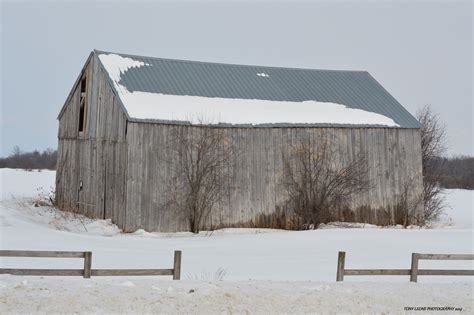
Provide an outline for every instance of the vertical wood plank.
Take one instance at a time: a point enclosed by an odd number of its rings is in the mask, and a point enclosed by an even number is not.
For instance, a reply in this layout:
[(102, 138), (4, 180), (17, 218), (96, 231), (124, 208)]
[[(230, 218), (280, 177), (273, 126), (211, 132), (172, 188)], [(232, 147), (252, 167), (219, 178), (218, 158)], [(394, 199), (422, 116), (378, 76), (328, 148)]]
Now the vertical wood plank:
[(410, 278), (410, 282), (417, 282), (418, 270), (419, 254), (417, 253), (412, 253), (411, 268)]
[(344, 277), (345, 258), (345, 252), (340, 251), (339, 250), (338, 255), (337, 274), (336, 281), (343, 281)]
[(84, 273), (83, 277), (86, 278), (90, 278), (91, 276), (91, 268), (92, 256), (92, 252), (84, 252)]
[(174, 253), (174, 257), (173, 276), (173, 280), (180, 280), (181, 268), (181, 262), (182, 252), (180, 251), (175, 251)]

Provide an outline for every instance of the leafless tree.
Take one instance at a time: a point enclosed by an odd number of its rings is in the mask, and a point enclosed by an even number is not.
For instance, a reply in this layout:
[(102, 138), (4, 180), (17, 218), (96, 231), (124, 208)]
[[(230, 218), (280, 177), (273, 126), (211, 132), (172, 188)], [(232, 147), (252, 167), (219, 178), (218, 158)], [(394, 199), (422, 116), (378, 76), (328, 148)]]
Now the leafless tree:
[(444, 198), (442, 189), (438, 183), (442, 174), (442, 160), (438, 159), (445, 153), (446, 147), (446, 136), (445, 127), (441, 122), (439, 117), (428, 104), (417, 112), (417, 118), (421, 124), (421, 138), (422, 160), (423, 182), (424, 219), (427, 222), (436, 218), (440, 215), (444, 208)]
[(11, 156), (13, 157), (17, 157), (21, 155), (22, 153), (22, 152), (19, 146), (17, 145), (16, 144), (13, 148)]
[(337, 142), (332, 140), (323, 133), (312, 139), (308, 136), (300, 139), (295, 143), (291, 145), (288, 151), (283, 150), (283, 183), (288, 195), (288, 207), (304, 220), (304, 228), (316, 227), (321, 223), (327, 223), (331, 216), (344, 208), (350, 200), (351, 195), (368, 190), (371, 186), (368, 177), (368, 165), (365, 157), (361, 154), (346, 162), (337, 152)]
[(171, 149), (174, 153), (174, 158), (171, 164), (174, 172), (170, 204), (186, 214), (190, 230), (194, 233), (198, 233), (203, 223), (209, 216), (213, 208), (226, 192), (225, 189), (229, 171), (229, 164), (234, 152), (228, 140), (226, 130), (219, 128), (214, 128), (206, 126), (188, 127), (176, 127), (172, 135)]

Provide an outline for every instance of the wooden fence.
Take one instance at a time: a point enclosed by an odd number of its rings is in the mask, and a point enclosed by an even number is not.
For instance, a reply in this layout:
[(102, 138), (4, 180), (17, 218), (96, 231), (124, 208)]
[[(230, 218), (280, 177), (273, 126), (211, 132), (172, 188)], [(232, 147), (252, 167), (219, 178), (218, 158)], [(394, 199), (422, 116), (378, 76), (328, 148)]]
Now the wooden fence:
[(474, 260), (474, 255), (468, 254), (426, 254), (414, 253), (412, 254), (411, 269), (345, 269), (345, 252), (340, 251), (338, 254), (337, 272), (336, 281), (343, 281), (345, 276), (366, 276), (385, 275), (410, 276), (410, 282), (417, 282), (417, 277), (426, 275), (435, 276), (433, 275), (454, 276), (474, 276), (474, 270), (457, 270), (423, 269), (418, 269), (418, 264), (419, 260)]
[(22, 275), (39, 276), (83, 276), (83, 278), (89, 278), (93, 276), (173, 276), (173, 280), (179, 280), (181, 272), (181, 251), (175, 251), (173, 269), (92, 269), (92, 252), (60, 251), (34, 251), (12, 250), (0, 250), (0, 256), (7, 257), (32, 257), (36, 258), (40, 257), (55, 258), (80, 258), (84, 259), (84, 269), (22, 269), (0, 268), (0, 274)]

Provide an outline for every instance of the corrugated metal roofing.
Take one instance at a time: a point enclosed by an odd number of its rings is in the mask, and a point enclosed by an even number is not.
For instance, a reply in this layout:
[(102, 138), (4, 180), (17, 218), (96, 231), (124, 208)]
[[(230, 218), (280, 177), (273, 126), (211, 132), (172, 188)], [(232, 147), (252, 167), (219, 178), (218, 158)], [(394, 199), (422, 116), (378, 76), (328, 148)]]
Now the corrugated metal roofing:
[[(267, 100), (300, 102), (310, 100), (342, 104), (354, 108), (381, 114), (392, 119), (402, 128), (420, 128), (419, 122), (366, 71), (319, 70), (240, 65), (177, 60), (122, 54), (116, 54), (121, 56), (144, 62), (150, 66), (131, 68), (121, 75), (120, 84), (124, 86), (131, 92), (138, 91), (174, 95)], [(111, 53), (96, 51), (96, 53)]]

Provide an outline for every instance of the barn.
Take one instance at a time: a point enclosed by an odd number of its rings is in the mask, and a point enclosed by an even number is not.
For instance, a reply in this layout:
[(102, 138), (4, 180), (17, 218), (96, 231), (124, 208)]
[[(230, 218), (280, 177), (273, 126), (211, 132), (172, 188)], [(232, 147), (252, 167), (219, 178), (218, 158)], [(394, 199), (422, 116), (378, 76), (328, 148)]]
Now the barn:
[[(397, 223), (397, 208), (402, 198), (417, 199), (422, 190), (420, 123), (366, 71), (319, 70), (224, 64), (167, 59), (121, 54), (94, 50), (89, 56), (59, 114), (58, 155), (56, 186), (56, 202), (59, 209), (80, 213), (92, 218), (110, 219), (122, 229), (129, 232), (141, 229), (149, 231), (170, 232), (189, 230), (189, 223), (180, 209), (168, 206), (174, 166), (170, 148), (177, 145), (172, 136), (177, 130), (191, 133), (195, 130), (214, 129), (225, 133), (227, 145), (239, 151), (228, 162), (229, 176), (221, 186), (222, 197), (202, 222), (202, 229), (237, 226), (244, 227), (256, 226), (257, 219), (288, 210), (285, 206), (288, 195), (281, 185), (284, 152), (300, 137), (324, 134), (337, 140), (337, 159), (348, 162), (359, 152), (364, 152), (370, 188), (352, 195), (344, 210), (334, 214), (331, 220), (377, 223)], [(418, 219), (422, 219), (422, 205), (416, 204), (411, 214)]]

